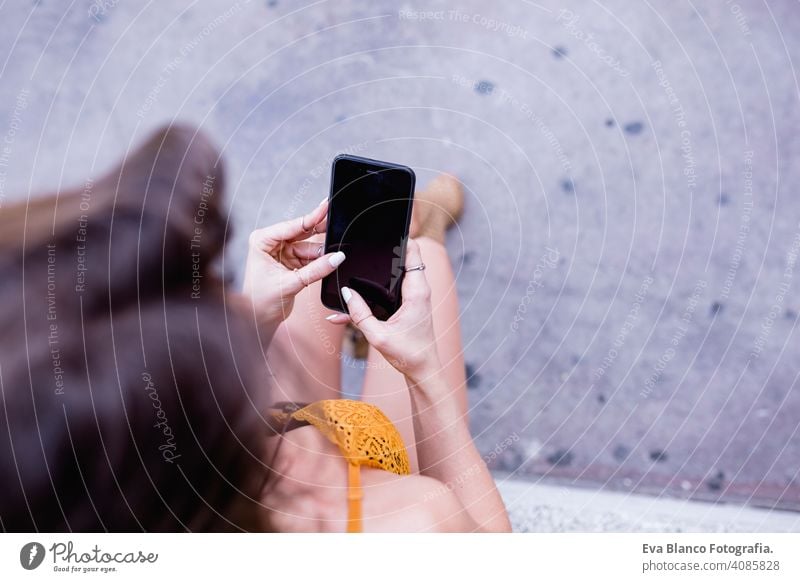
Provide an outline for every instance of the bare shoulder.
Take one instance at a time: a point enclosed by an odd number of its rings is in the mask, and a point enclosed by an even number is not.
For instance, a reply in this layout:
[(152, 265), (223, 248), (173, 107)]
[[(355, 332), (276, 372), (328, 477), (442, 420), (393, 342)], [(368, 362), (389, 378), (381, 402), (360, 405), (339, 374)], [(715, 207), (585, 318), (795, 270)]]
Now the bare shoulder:
[(364, 471), (364, 499), (363, 503), (365, 531), (418, 532), (468, 532), (477, 531), (478, 527), (449, 487), (439, 480), (429, 477), (419, 475), (399, 476), (376, 470)]

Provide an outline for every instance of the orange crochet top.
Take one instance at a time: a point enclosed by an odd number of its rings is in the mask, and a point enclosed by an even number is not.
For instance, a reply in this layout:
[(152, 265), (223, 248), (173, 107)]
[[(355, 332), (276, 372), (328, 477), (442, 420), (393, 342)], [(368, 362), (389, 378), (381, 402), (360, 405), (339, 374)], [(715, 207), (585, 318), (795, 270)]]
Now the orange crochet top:
[(283, 431), (290, 430), (289, 423), (293, 424), (292, 428), (305, 425), (312, 425), (339, 448), (348, 463), (348, 532), (362, 532), (362, 514), (361, 507), (363, 492), (360, 482), (360, 466), (373, 467), (401, 475), (411, 474), (407, 450), (400, 434), (396, 427), (378, 407), (361, 401), (342, 399), (316, 401), (306, 405), (285, 403), (279, 412), (272, 413), (274, 417), (283, 424)]

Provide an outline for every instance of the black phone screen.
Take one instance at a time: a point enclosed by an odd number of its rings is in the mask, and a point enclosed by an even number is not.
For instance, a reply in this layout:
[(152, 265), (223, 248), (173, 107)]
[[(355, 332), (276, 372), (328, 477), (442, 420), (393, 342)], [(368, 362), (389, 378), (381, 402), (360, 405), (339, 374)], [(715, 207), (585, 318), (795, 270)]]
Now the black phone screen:
[(367, 301), (377, 319), (386, 320), (401, 306), (401, 286), (404, 272), (405, 250), (411, 213), (415, 178), (412, 170), (404, 166), (349, 156), (339, 156), (333, 161), (330, 201), (327, 228), (325, 253), (343, 251), (347, 258), (335, 272), (323, 279), (321, 297), (323, 305), (346, 313), (346, 307), (340, 293), (341, 287), (348, 287), (358, 292)]

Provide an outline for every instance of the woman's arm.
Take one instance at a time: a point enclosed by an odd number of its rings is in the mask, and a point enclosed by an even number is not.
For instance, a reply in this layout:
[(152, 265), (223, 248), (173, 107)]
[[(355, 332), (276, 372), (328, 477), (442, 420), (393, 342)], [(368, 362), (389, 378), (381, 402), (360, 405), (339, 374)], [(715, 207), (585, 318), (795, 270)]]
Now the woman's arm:
[(475, 522), (480, 530), (494, 532), (507, 532), (511, 530), (506, 510), (491, 475), (473, 442), (466, 420), (459, 412), (457, 404), (451, 396), (451, 389), (439, 372), (421, 379), (406, 376), (410, 392), (420, 474), (436, 478), (455, 496)]
[[(376, 319), (363, 299), (353, 290), (342, 288), (342, 295), (348, 306), (349, 315), (334, 315), (330, 321), (341, 324), (351, 321), (362, 331), (369, 342), (398, 370), (405, 375), (410, 392), (421, 475), (438, 479), (433, 488), (446, 494), (431, 496), (431, 504), (440, 510), (436, 516), (444, 529), (509, 531), (510, 527), (506, 511), (489, 472), (473, 443), (467, 424), (443, 375), (433, 328), (429, 285), (422, 270), (406, 273), (402, 286), (403, 305), (386, 323)], [(422, 263), (419, 245), (411, 239), (408, 245), (406, 263), (414, 265)]]

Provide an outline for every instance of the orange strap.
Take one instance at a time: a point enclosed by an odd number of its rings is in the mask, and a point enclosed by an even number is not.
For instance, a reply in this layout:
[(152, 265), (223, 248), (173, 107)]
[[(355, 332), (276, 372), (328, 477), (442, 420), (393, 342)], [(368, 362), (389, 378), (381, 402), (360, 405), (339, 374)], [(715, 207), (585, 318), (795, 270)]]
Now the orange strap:
[(348, 464), (348, 488), (347, 495), (348, 507), (347, 532), (363, 532), (362, 502), (363, 494), (360, 479), (360, 465), (392, 472), (399, 475), (410, 475), (410, 466), (406, 449), (400, 434), (390, 420), (378, 407), (361, 401), (342, 399), (316, 401), (308, 404), (289, 402), (276, 403), (270, 415), (270, 427), (273, 434), (282, 435), (298, 426), (313, 425), (330, 441), (338, 446)]
[(348, 516), (347, 533), (358, 533), (362, 532), (362, 505), (363, 493), (360, 481), (360, 466), (348, 462), (348, 491), (347, 495), (348, 503)]

